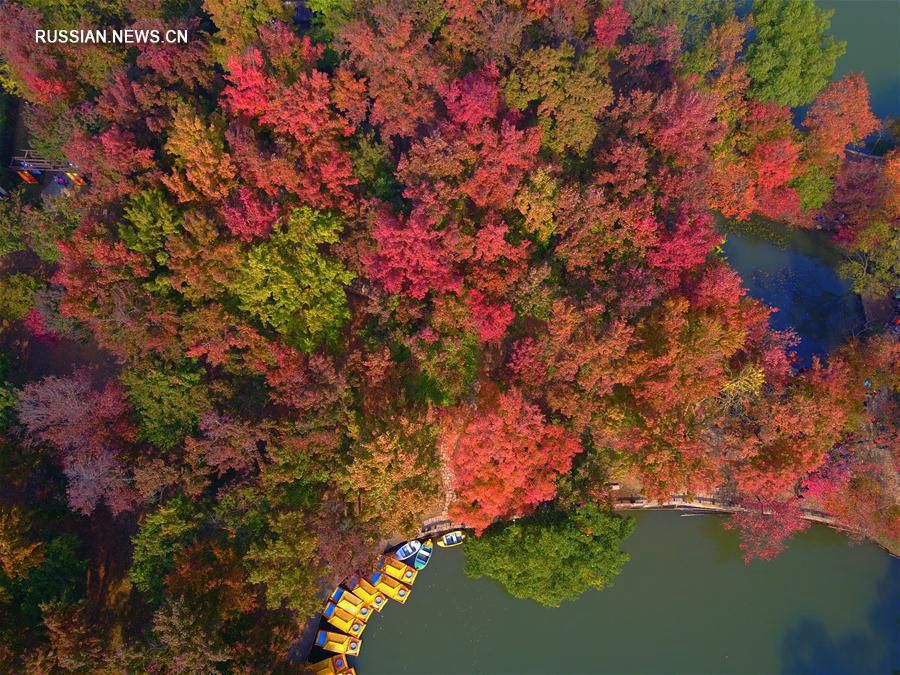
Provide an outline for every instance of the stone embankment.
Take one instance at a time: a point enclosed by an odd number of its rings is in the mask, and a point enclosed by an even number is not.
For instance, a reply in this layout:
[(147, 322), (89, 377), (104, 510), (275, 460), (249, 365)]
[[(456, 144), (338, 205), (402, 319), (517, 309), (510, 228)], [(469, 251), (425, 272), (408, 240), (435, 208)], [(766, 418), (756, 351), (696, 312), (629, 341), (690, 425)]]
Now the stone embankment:
[[(648, 499), (639, 495), (618, 497), (615, 501), (614, 508), (618, 510), (665, 509), (691, 509), (706, 510), (714, 512), (732, 513), (743, 509), (739, 505), (712, 495), (695, 495), (691, 497), (687, 495), (673, 495), (669, 500), (661, 501)], [(801, 512), (804, 519), (843, 529), (835, 518), (826, 513), (812, 509), (801, 508)]]

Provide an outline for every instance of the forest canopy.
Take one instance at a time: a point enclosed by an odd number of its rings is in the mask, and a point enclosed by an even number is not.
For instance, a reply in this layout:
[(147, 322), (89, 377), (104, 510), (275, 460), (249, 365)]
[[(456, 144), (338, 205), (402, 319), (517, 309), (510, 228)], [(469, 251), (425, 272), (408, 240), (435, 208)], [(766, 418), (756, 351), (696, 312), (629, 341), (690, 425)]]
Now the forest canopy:
[[(497, 579), (514, 595), (553, 605), (610, 584), (628, 558), (619, 548), (634, 523), (613, 512), (618, 492), (649, 499), (712, 496), (731, 508), (747, 559), (773, 557), (813, 511), (896, 552), (900, 546), (900, 506), (896, 472), (900, 347), (892, 331), (874, 328), (806, 367), (795, 358), (796, 334), (770, 328), (771, 308), (750, 296), (723, 253), (717, 218), (823, 229), (846, 254), (845, 271), (864, 298), (883, 301), (896, 293), (900, 152), (851, 152), (880, 128), (862, 75), (831, 76), (845, 47), (829, 34), (829, 15), (810, 0), (755, 0), (748, 15), (714, 0), (318, 0), (57, 2), (30, 0), (0, 5), (0, 119), (17, 124), (35, 153), (78, 174), (60, 189), (18, 185), (0, 205), (0, 670), (12, 671), (268, 672), (284, 664), (302, 627), (325, 604), (322, 590), (368, 568), (385, 543), (415, 536), (424, 520), (442, 514), (477, 534), (466, 544), (468, 573)], [(75, 24), (186, 30), (187, 44), (35, 44), (33, 30)]]

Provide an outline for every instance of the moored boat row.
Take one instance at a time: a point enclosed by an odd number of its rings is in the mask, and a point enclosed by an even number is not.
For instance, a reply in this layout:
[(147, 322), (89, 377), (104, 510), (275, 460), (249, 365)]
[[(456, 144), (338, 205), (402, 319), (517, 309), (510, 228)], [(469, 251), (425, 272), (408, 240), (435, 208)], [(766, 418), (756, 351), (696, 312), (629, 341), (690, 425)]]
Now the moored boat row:
[[(405, 543), (390, 554), (379, 555), (375, 560), (372, 572), (366, 577), (352, 577), (346, 580), (332, 592), (322, 612), (322, 618), (328, 625), (337, 630), (321, 629), (316, 633), (315, 646), (325, 651), (334, 652), (334, 656), (312, 663), (306, 663), (304, 672), (310, 675), (357, 675), (355, 670), (349, 663), (346, 657), (358, 655), (362, 645), (361, 635), (374, 612), (380, 612), (389, 598), (404, 605), (410, 596), (412, 586), (421, 570), (426, 567), (433, 553), (434, 543), (430, 538), (425, 541), (413, 540)], [(443, 535), (437, 540), (437, 545), (443, 547), (457, 546), (463, 542), (465, 535), (460, 529)]]

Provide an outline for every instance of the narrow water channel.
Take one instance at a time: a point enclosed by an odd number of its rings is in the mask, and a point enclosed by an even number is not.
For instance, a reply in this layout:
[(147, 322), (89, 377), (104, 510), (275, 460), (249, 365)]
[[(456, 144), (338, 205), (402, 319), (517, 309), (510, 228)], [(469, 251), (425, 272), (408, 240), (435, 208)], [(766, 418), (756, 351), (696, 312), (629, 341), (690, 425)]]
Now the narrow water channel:
[(868, 543), (852, 544), (843, 536), (818, 525), (801, 534), (777, 560), (744, 566), (735, 534), (722, 529), (722, 517), (714, 514), (686, 517), (676, 512), (637, 513), (638, 525), (624, 546), (632, 558), (610, 589), (590, 592), (556, 610), (511, 597), (494, 580), (470, 580), (463, 574), (464, 554), (461, 549), (437, 549), (429, 567), (420, 574), (407, 605), (391, 604), (366, 630), (359, 668), (363, 674), (498, 673), (885, 673), (900, 667), (898, 612), (900, 605), (900, 562)]
[(825, 232), (792, 228), (780, 223), (756, 218), (747, 223), (723, 223), (720, 228), (727, 238), (722, 248), (727, 261), (740, 276), (750, 295), (777, 310), (770, 316), (770, 325), (777, 330), (793, 329), (801, 340), (796, 349), (799, 367), (808, 367), (814, 355), (823, 358), (833, 349), (861, 331), (865, 323), (862, 301), (853, 291), (848, 280), (840, 276), (837, 270), (844, 257)]

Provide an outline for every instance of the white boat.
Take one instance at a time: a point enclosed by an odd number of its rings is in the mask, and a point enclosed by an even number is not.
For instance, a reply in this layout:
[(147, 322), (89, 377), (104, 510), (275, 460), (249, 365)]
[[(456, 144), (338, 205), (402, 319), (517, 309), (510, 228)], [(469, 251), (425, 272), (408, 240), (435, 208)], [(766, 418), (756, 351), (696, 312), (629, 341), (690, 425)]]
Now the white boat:
[(453, 547), (462, 544), (465, 538), (465, 533), (460, 530), (454, 530), (454, 531), (446, 533), (438, 540), (437, 545), (441, 547)]
[(417, 554), (420, 549), (421, 549), (422, 545), (418, 540), (410, 540), (394, 552), (395, 558), (402, 561), (407, 559)]

